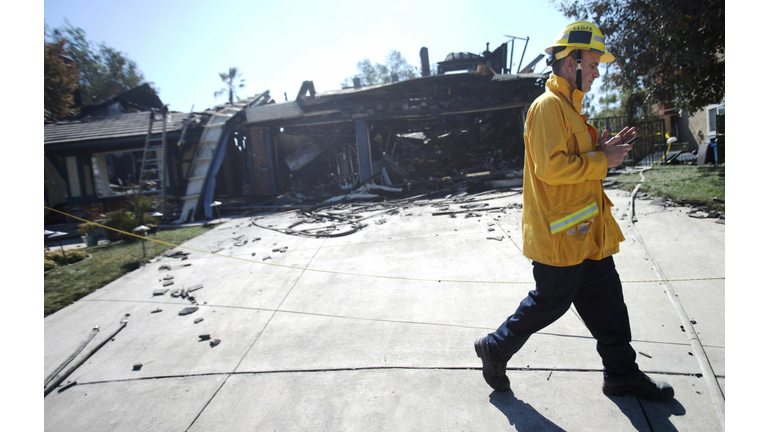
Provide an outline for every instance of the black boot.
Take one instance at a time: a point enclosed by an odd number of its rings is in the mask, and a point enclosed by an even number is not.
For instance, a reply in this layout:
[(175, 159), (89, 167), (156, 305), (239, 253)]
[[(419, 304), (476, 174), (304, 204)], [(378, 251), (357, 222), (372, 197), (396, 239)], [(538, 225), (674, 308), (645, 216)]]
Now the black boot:
[(477, 355), (482, 361), (483, 368), (482, 369), (484, 379), (492, 388), (500, 392), (504, 392), (510, 390), (510, 383), (508, 378), (506, 375), (506, 363), (497, 362), (493, 360), (490, 353), (485, 347), (483, 342), (485, 338), (481, 337), (476, 340), (474, 345)]
[(635, 395), (648, 400), (659, 401), (674, 398), (674, 389), (667, 382), (656, 382), (639, 370), (634, 377), (625, 380), (615, 381), (604, 380), (603, 387), (603, 394), (612, 396)]

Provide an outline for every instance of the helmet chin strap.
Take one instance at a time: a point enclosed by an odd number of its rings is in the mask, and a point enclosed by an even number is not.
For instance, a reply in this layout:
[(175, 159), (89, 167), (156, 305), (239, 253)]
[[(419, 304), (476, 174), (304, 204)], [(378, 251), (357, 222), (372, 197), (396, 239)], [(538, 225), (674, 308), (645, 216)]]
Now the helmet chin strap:
[(578, 90), (583, 91), (582, 84), (582, 51), (580, 50), (576, 50), (576, 83)]

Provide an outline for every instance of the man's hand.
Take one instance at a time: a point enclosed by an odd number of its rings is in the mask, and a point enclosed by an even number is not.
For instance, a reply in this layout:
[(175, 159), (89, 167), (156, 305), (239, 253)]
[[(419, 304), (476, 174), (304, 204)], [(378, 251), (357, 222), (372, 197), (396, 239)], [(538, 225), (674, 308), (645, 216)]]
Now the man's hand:
[(609, 134), (605, 129), (599, 141), (600, 145), (600, 150), (604, 152), (607, 158), (608, 168), (619, 166), (623, 161), (627, 154), (632, 149), (632, 145), (623, 144), (637, 135), (635, 127), (630, 128), (625, 128), (614, 137), (607, 141)]

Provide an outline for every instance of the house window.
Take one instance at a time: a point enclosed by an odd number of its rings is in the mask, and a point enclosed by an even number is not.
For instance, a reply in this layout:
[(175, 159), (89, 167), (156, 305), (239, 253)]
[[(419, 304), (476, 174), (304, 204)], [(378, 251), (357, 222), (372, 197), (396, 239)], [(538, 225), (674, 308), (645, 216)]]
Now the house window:
[(140, 149), (136, 151), (104, 153), (97, 153), (92, 155), (92, 161), (94, 185), (96, 189), (97, 196), (101, 198), (113, 196), (119, 196), (131, 193), (131, 189), (138, 184), (143, 153)]
[(710, 138), (716, 136), (716, 127), (717, 123), (716, 121), (717, 115), (725, 114), (725, 104), (724, 103), (717, 105), (710, 105), (707, 109), (708, 114), (707, 121), (708, 135)]

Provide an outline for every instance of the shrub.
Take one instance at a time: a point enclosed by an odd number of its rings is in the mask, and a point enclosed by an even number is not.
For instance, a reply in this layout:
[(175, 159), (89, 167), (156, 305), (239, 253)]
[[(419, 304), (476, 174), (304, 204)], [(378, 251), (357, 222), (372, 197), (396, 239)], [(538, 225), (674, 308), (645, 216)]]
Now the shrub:
[(94, 235), (100, 226), (92, 222), (87, 222), (82, 224), (78, 225), (78, 232), (82, 235)]
[[(104, 225), (111, 228), (128, 233), (132, 233), (132, 230), (139, 225), (137, 218), (132, 212), (122, 209), (115, 211), (106, 214), (106, 221)], [(131, 240), (135, 239), (134, 237), (110, 230), (107, 231), (107, 239), (114, 239)]]
[(60, 250), (54, 251), (45, 251), (44, 257), (45, 271), (49, 270), (58, 265), (72, 264), (83, 260), (87, 256), (85, 252), (77, 250), (72, 250), (66, 251), (66, 262)]

